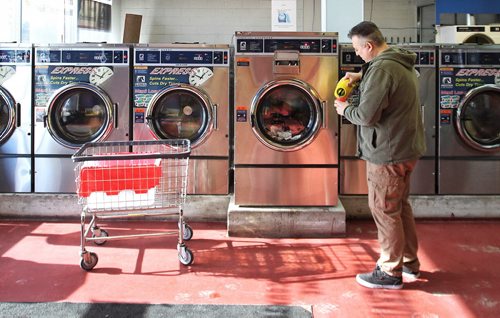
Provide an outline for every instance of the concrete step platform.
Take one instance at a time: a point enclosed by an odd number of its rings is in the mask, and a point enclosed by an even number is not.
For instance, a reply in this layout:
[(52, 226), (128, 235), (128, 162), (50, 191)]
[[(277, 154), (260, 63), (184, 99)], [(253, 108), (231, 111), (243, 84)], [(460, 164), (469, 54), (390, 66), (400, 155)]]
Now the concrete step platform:
[(285, 238), (301, 238), (338, 237), (346, 235), (346, 212), (340, 200), (337, 206), (329, 207), (259, 207), (239, 206), (234, 203), (234, 196), (231, 196), (228, 209), (228, 220), (227, 227), (229, 236), (240, 237)]

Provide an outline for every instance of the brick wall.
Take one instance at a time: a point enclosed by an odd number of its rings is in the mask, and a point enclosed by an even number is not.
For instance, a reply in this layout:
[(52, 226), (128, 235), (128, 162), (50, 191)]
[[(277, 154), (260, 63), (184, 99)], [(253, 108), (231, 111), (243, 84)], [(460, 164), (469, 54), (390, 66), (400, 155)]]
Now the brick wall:
[[(120, 11), (121, 27), (119, 32), (123, 32), (123, 20), (126, 13), (139, 14), (143, 16), (140, 42), (144, 43), (173, 42), (177, 41), (182, 42), (231, 43), (234, 31), (271, 31), (271, 0), (122, 0), (119, 2), (115, 0), (116, 8)], [(364, 15), (366, 20), (370, 18), (381, 27), (388, 40), (408, 40), (416, 41), (416, 0), (364, 0)], [(297, 31), (321, 31), (321, 0), (297, 0)], [(122, 35), (115, 34), (114, 38), (121, 39)], [(350, 5), (347, 0), (344, 5)], [(340, 15), (342, 10), (338, 10)]]
[[(230, 43), (235, 31), (266, 31), (271, 30), (271, 0), (139, 0), (122, 0), (120, 8), (122, 20), (126, 13), (138, 14), (143, 16), (140, 41), (143, 43), (170, 42), (180, 41), (187, 42)], [(313, 0), (297, 0), (297, 30), (303, 30), (303, 5)]]

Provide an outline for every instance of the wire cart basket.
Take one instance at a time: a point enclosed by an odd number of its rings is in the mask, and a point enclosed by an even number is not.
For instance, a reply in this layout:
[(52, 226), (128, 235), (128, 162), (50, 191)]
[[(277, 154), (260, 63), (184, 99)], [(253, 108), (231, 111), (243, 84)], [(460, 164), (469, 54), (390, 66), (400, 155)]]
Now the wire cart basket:
[[(97, 254), (89, 251), (85, 248), (85, 243), (91, 241), (97, 245), (102, 245), (110, 240), (151, 236), (178, 235), (177, 251), (180, 262), (185, 265), (190, 265), (194, 259), (193, 254), (184, 242), (190, 240), (193, 235), (193, 229), (183, 220), (183, 206), (185, 202), (188, 172), (188, 162), (190, 154), (190, 141), (186, 139), (172, 139), (166, 140), (111, 142), (92, 142), (84, 144), (72, 157), (73, 161), (77, 163), (75, 170), (78, 202), (82, 206), (81, 219), (81, 258), (80, 265), (82, 269), (89, 271), (95, 267), (98, 261)], [(167, 231), (155, 233), (110, 236), (107, 231), (99, 227), (97, 223), (98, 219), (123, 218), (152, 215), (157, 216), (178, 215), (178, 231)], [(87, 215), (92, 215), (88, 227), (85, 219)]]

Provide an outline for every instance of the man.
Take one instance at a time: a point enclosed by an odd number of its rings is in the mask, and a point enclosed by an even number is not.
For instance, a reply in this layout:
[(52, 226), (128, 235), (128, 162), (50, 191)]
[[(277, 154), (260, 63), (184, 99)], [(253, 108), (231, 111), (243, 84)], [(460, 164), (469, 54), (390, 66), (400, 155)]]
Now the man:
[(425, 152), (425, 144), (416, 73), (414, 66), (416, 54), (405, 50), (389, 47), (377, 26), (371, 22), (364, 21), (353, 27), (348, 34), (356, 53), (366, 62), (359, 73), (347, 73), (345, 77), (350, 79), (350, 85), (359, 81), (360, 101), (357, 107), (345, 102), (335, 101), (335, 106), (338, 113), (358, 126), (358, 154), (367, 164), (368, 197), (370, 209), (377, 227), (380, 247), (380, 255), (373, 272), (356, 275), (356, 279), (359, 284), (369, 288), (401, 289), (403, 285), (402, 276), (404, 274), (415, 278), (419, 276), (420, 264), (417, 255), (418, 244), (412, 209), (408, 200), (410, 177), (419, 157)]

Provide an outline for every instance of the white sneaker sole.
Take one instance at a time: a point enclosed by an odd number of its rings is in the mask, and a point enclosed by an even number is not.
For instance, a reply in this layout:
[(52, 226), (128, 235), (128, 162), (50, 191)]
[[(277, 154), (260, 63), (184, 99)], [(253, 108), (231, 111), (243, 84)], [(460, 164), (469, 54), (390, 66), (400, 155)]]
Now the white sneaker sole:
[(404, 278), (413, 279), (415, 280), (419, 278), (421, 274), (420, 272), (416, 274), (414, 274), (403, 272), (402, 275)]
[(361, 285), (368, 288), (375, 289), (385, 289), (398, 290), (403, 288), (403, 284), (397, 285), (380, 285), (371, 283), (364, 280), (360, 278), (359, 273), (356, 277), (356, 281)]

